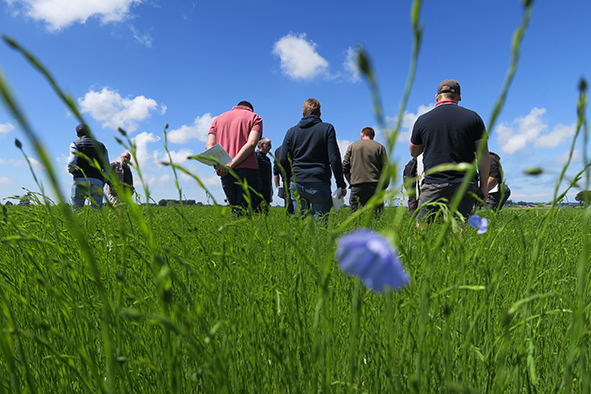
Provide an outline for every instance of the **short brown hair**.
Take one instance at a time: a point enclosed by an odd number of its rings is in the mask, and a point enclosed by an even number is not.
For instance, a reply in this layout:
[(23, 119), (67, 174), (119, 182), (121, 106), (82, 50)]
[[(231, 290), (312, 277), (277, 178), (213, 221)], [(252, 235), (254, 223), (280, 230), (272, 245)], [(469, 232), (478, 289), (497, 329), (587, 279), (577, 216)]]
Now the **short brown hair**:
[(321, 106), (318, 100), (312, 98), (308, 98), (304, 103), (303, 108), (303, 115), (306, 116), (311, 115), (315, 115), (320, 116), (320, 110)]
[(361, 130), (361, 134), (368, 137), (373, 140), (375, 136), (375, 130), (371, 127), (365, 127)]

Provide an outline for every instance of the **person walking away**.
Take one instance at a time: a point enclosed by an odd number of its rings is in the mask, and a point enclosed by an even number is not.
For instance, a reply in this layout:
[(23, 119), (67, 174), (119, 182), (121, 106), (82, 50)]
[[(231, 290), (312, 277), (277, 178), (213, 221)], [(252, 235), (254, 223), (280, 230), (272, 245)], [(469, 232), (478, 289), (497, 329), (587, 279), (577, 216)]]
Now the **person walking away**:
[[(348, 147), (343, 160), (343, 173), (350, 185), (351, 190), (350, 199), (350, 208), (351, 212), (355, 212), (360, 207), (365, 206), (370, 199), (378, 192), (378, 184), (383, 171), (388, 166), (388, 158), (386, 148), (374, 140), (375, 134), (375, 130), (370, 127), (364, 127), (361, 131), (360, 136), (360, 140), (355, 142)], [(383, 202), (377, 206), (377, 210), (380, 211), (385, 207)], [(383, 187), (385, 191), (389, 184), (389, 180), (386, 180)]]
[(272, 196), (273, 192), (272, 187), (272, 167), (270, 159), (267, 155), (272, 147), (271, 139), (264, 137), (259, 140), (257, 147), (259, 148), (255, 151), (258, 166), (259, 174), (261, 181), (261, 193), (263, 200), (259, 205), (259, 209), (268, 213), (269, 207), (272, 201)]
[[(485, 126), (480, 116), (475, 112), (458, 105), (461, 98), (461, 92), (459, 83), (451, 78), (441, 82), (437, 89), (436, 99), (437, 103), (435, 108), (419, 117), (414, 124), (409, 147), (411, 155), (415, 158), (423, 152), (423, 161), (425, 173), (439, 165), (449, 163), (457, 164), (474, 162), (476, 158), (475, 152), (478, 152), (482, 144), (482, 154), (478, 162), (478, 172), (475, 178), (471, 180), (467, 193), (463, 195), (457, 210), (465, 217), (469, 216), (472, 212), (475, 200), (472, 194), (477, 194), (482, 200), (486, 202), (488, 191), (487, 185), (489, 174), (490, 160), (487, 142), (485, 138)], [(419, 208), (429, 202), (444, 199), (449, 207), (456, 191), (464, 179), (465, 172), (452, 170), (426, 175), (420, 186)], [(418, 218), (435, 213), (436, 207), (430, 206), (421, 208)]]
[(347, 192), (342, 170), (341, 157), (333, 125), (322, 121), (321, 117), (321, 106), (318, 100), (310, 98), (303, 104), (302, 118), (298, 124), (287, 131), (281, 148), (280, 163), (283, 168), (290, 168), (290, 158), (293, 165), (293, 175), (290, 185), (295, 210), (301, 214), (310, 208), (315, 217), (321, 217), (327, 214), (332, 207), (331, 186), (331, 169), (334, 176), (337, 187), (341, 189), (341, 196), (345, 197)]
[[(76, 128), (76, 133), (79, 139), (71, 143), (69, 148), (68, 171), (73, 175), (73, 182), (71, 190), (71, 204), (75, 207), (83, 207), (87, 198), (93, 207), (98, 208), (102, 207), (103, 201), (103, 189), (105, 181), (105, 166), (109, 161), (107, 148), (100, 142), (92, 138), (90, 130), (87, 125), (80, 123)], [(95, 159), (99, 165), (97, 169), (95, 163)]]
[[(261, 191), (261, 184), (255, 152), (255, 148), (263, 132), (263, 119), (255, 113), (252, 104), (247, 101), (241, 101), (230, 111), (224, 113), (214, 119), (209, 130), (206, 149), (210, 148), (219, 143), (228, 153), (232, 159), (226, 167), (217, 165), (213, 166), (221, 180), (223, 189), (229, 203), (237, 214), (241, 214), (249, 208), (249, 198), (253, 209), (258, 206), (260, 199), (256, 194)], [(243, 190), (242, 181), (247, 181), (248, 187), (257, 193)], [(236, 175), (236, 178), (229, 173), (227, 168), (232, 169)]]
[(500, 156), (493, 152), (490, 152), (490, 172), (488, 180), (488, 198), (486, 201), (487, 208), (496, 211), (500, 211), (511, 195), (511, 190), (504, 182), (504, 173), (500, 161)]

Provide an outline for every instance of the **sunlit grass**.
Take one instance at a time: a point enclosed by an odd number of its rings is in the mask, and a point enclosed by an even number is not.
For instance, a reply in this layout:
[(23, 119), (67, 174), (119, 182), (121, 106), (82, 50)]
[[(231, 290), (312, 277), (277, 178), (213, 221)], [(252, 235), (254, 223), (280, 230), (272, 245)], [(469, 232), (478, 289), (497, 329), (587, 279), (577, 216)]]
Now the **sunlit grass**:
[[(289, 216), (280, 208), (271, 208), (269, 215), (234, 216), (229, 207), (155, 207), (139, 205), (125, 194), (123, 207), (73, 210), (59, 198), (55, 205), (42, 194), (31, 194), (35, 204), (28, 207), (3, 207), (0, 230), (0, 393), (125, 392), (150, 393), (274, 393), (365, 392), (369, 393), (428, 392), (591, 392), (589, 373), (589, 274), (590, 210), (557, 208), (556, 203), (590, 171), (586, 164), (574, 179), (565, 179), (570, 160), (559, 177), (551, 209), (507, 210), (497, 213), (479, 212), (488, 219), (488, 232), (481, 234), (453, 215), (419, 228), (403, 208), (388, 208), (377, 217), (371, 210), (382, 201), (400, 197), (395, 190), (376, 197), (369, 207), (351, 215), (345, 209), (330, 215), (326, 223)], [(333, 260), (337, 238), (363, 225), (391, 238), (412, 279), (409, 285), (398, 292), (374, 293), (340, 271)], [(49, 173), (49, 189), (59, 196), (60, 187), (43, 145), (28, 124), (1, 74), (0, 94)], [(520, 43), (528, 24), (532, 3), (526, 0), (523, 20), (511, 42), (512, 62), (488, 127), (494, 126), (517, 68)], [(411, 21), (415, 39), (409, 78), (399, 111), (402, 115), (415, 76), (423, 29), (420, 19), (421, 0), (413, 2)], [(83, 119), (71, 97), (63, 93), (47, 70), (14, 40), (5, 39), (45, 76), (60, 98), (82, 123)], [(582, 134), (584, 152), (587, 145), (586, 84), (582, 80), (577, 105), (578, 123), (570, 154)], [(377, 83), (366, 53), (360, 52), (360, 65), (371, 86), (378, 122), (383, 117)], [(401, 124), (387, 133), (390, 158)], [(135, 155), (135, 146), (123, 130), (118, 141)], [(177, 170), (187, 174), (187, 169), (170, 162), (180, 195)], [(394, 185), (398, 171), (393, 162), (386, 176)], [(477, 166), (463, 165), (471, 179)], [(559, 190), (562, 179), (569, 181), (566, 190)], [(190, 174), (205, 189), (200, 179)]]

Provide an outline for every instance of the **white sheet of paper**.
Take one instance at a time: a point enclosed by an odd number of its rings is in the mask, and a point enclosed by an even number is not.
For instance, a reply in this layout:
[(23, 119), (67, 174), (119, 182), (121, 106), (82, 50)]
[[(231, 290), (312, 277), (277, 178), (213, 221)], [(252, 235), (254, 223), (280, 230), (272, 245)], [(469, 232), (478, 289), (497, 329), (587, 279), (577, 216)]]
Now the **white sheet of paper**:
[(331, 196), (332, 198), (333, 207), (335, 211), (338, 211), (344, 203), (344, 199), (342, 196), (342, 189), (338, 188), (334, 191), (333, 191)]
[(199, 154), (199, 156), (204, 156), (196, 159), (207, 165), (213, 166), (213, 165), (218, 163), (208, 158), (215, 158), (221, 163), (225, 165), (231, 162), (232, 159), (222, 146), (218, 143), (209, 149)]

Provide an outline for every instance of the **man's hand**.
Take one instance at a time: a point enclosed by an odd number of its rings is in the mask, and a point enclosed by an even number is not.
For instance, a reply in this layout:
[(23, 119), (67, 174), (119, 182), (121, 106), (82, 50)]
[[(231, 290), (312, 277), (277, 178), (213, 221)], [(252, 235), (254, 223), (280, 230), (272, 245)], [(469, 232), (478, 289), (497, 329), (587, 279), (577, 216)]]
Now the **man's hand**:
[(347, 189), (345, 188), (341, 188), (341, 198), (344, 198), (345, 197), (347, 193)]
[[(485, 204), (488, 198), (488, 188), (486, 184), (481, 184), (480, 188), (477, 191), (477, 195)], [(479, 202), (479, 206), (483, 206), (483, 204)]]
[(226, 168), (221, 166), (215, 163), (214, 168), (219, 177), (227, 176), (229, 172)]

